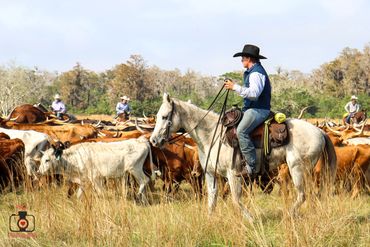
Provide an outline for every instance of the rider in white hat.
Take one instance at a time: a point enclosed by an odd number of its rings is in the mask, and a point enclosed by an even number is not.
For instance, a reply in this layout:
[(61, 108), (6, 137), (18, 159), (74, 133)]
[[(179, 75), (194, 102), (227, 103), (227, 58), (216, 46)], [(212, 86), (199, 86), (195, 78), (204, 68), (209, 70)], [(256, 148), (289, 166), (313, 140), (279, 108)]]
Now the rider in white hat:
[(129, 116), (131, 112), (131, 108), (129, 104), (130, 98), (126, 96), (122, 96), (121, 98), (120, 96), (121, 102), (117, 103), (116, 110), (117, 114), (115, 118), (120, 117), (118, 116), (123, 116), (124, 119), (127, 120), (129, 119)]
[(66, 112), (66, 108), (65, 105), (61, 100), (61, 96), (58, 94), (57, 93), (54, 97), (55, 100), (53, 101), (52, 106), (51, 105), (52, 110), (56, 116), (60, 119), (62, 119), (63, 114), (67, 113)]
[(357, 102), (358, 98), (354, 95), (352, 95), (351, 100), (351, 101), (347, 103), (345, 107), (345, 110), (347, 113), (346, 121), (349, 125), (351, 117), (357, 112), (360, 110), (360, 106)]

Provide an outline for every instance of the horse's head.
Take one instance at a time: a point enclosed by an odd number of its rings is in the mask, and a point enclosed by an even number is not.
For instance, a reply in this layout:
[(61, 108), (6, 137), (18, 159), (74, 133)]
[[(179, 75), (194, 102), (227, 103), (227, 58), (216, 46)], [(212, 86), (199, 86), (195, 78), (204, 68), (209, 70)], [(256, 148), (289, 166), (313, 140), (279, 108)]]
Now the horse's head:
[(366, 111), (367, 110), (363, 109), (360, 111), (355, 113), (353, 117), (353, 121), (355, 124), (359, 124), (366, 120), (367, 116)]
[(173, 133), (180, 128), (180, 116), (177, 114), (175, 104), (174, 102), (167, 93), (164, 92), (162, 105), (161, 105), (157, 114), (155, 127), (150, 139), (150, 142), (155, 146), (162, 146), (171, 137), (171, 133)]

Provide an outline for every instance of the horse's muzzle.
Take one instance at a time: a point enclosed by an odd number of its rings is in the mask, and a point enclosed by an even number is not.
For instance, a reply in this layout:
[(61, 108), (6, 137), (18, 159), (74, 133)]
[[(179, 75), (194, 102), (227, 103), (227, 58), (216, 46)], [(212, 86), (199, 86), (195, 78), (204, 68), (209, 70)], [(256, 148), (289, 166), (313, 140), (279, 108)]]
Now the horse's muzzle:
[(151, 137), (150, 140), (151, 144), (155, 147), (160, 147), (164, 145), (165, 141), (165, 139), (161, 137), (160, 138), (156, 137)]

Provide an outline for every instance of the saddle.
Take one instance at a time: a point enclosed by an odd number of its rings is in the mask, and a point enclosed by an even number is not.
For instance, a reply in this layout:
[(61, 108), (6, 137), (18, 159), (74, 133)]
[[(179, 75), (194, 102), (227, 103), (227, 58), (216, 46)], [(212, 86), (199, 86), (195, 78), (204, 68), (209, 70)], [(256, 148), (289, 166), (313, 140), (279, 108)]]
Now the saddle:
[[(258, 126), (250, 135), (251, 138), (256, 149), (262, 149), (265, 151), (261, 153), (263, 162), (266, 163), (266, 158), (270, 153), (272, 148), (274, 148), (286, 145), (288, 143), (289, 139), (287, 126), (285, 122), (280, 122), (280, 123), (275, 120), (275, 113), (270, 111), (270, 114), (266, 121)], [(234, 154), (235, 151), (240, 152), (239, 145), (239, 141), (237, 135), (237, 127), (243, 117), (243, 113), (239, 107), (233, 106), (230, 110), (226, 111), (221, 121), (221, 122), (226, 128), (224, 139), (227, 144), (234, 148)], [(233, 157), (234, 162), (235, 157)], [(262, 171), (264, 169), (259, 169)]]

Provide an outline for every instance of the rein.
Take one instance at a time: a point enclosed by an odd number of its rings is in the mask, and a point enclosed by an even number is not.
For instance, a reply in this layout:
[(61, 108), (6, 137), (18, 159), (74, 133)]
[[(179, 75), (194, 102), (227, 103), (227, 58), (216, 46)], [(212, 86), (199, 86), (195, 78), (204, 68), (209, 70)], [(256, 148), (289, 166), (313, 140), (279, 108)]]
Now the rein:
[[(226, 94), (216, 126), (213, 135), (209, 150), (207, 155), (205, 169), (204, 173), (208, 172), (207, 171), (208, 163), (210, 156), (211, 151), (215, 143), (215, 139), (218, 128), (224, 115), (226, 110), (228, 97), (229, 93), (229, 90), (227, 90), (222, 93), (223, 89), (224, 89), (224, 85), (223, 85), (211, 103), (207, 110), (205, 114), (193, 128), (189, 131), (187, 133), (189, 133), (196, 129), (199, 125), (211, 111), (215, 105), (218, 99), (220, 99), (226, 92)], [(181, 138), (183, 138), (186, 133), (185, 132), (170, 139), (171, 135), (170, 129), (172, 125), (172, 120), (175, 110), (175, 105), (172, 100), (172, 107), (171, 111), (168, 116), (165, 135), (166, 137), (166, 142), (171, 144)], [(219, 136), (218, 135), (219, 140), (219, 144), (217, 152), (215, 168), (215, 173), (217, 173), (217, 169), (219, 161), (219, 157), (221, 149), (222, 143), (222, 137), (223, 125), (221, 125), (221, 132)], [(214, 189), (216, 185), (216, 178), (213, 184)]]
[(170, 133), (170, 128), (172, 125), (172, 120), (173, 114), (175, 110), (175, 106), (173, 102), (172, 103), (172, 109), (168, 117), (169, 117), (167, 122), (166, 131), (166, 141), (171, 144), (172, 143), (176, 141), (180, 138), (183, 138), (186, 133), (189, 133), (196, 129), (199, 125), (209, 113), (210, 112), (211, 112), (215, 105), (215, 104), (219, 98), (220, 98), (224, 95), (226, 91), (225, 91), (221, 94), (224, 88), (224, 85), (223, 85), (213, 100), (208, 108), (207, 107), (207, 111), (205, 114), (193, 128), (189, 131), (185, 133), (183, 133), (174, 137), (170, 138), (171, 134)]

